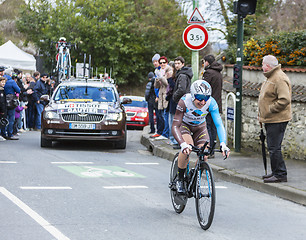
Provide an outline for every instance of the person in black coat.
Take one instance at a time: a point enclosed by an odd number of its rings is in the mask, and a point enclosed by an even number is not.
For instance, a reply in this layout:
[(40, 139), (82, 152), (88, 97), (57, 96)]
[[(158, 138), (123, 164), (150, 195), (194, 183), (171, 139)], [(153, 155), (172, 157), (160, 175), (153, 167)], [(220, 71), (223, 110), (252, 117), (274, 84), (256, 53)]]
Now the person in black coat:
[(145, 98), (148, 104), (149, 122), (150, 128), (150, 132), (148, 133), (155, 133), (154, 116), (154, 110), (158, 109), (157, 108), (157, 104), (155, 101), (156, 97), (154, 89), (154, 81), (155, 83), (154, 73), (152, 72), (151, 71), (148, 75), (148, 82), (146, 86), (145, 94)]
[(44, 95), (50, 94), (50, 90), (51, 86), (50, 85), (50, 81), (47, 81), (47, 74), (42, 74), (40, 80), (38, 80), (34, 88), (33, 99), (34, 100), (37, 114), (36, 117), (36, 127), (38, 130), (41, 129), (41, 115), (45, 105), (47, 104), (45, 102), (41, 102), (40, 99), (41, 96)]
[[(204, 57), (204, 67), (203, 80), (207, 81), (211, 86), (212, 90), (212, 96), (216, 101), (218, 105), (220, 115), (222, 112), (222, 98), (221, 100), (222, 88), (223, 80), (221, 72), (223, 68), (223, 66), (219, 63), (215, 61), (215, 57), (212, 55), (208, 55)], [(217, 131), (215, 125), (213, 121), (210, 113), (206, 116), (207, 128), (209, 134), (210, 140), (210, 142), (216, 141)], [(213, 155), (209, 157), (212, 158), (215, 156)]]

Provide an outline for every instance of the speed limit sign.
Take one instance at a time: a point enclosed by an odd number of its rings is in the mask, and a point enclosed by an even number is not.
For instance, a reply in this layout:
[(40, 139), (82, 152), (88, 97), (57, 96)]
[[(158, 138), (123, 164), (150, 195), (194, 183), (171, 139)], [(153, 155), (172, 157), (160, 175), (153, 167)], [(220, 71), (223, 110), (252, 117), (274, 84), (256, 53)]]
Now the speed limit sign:
[(182, 36), (184, 44), (191, 50), (200, 50), (206, 47), (206, 46), (208, 42), (208, 33), (206, 29), (201, 25), (197, 24), (192, 24), (194, 25), (191, 25), (186, 28), (185, 29)]

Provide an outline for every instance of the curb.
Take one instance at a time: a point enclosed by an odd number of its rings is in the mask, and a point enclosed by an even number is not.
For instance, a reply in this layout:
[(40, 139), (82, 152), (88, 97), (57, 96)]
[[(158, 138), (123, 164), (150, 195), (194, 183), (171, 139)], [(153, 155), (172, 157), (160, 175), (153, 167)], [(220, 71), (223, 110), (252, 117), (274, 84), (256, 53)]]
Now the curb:
[[(263, 183), (262, 179), (256, 177), (250, 176), (228, 169), (209, 163), (213, 171), (215, 178), (217, 178), (243, 186), (255, 190), (265, 193), (297, 203), (306, 206), (306, 192), (302, 190), (278, 183), (269, 184)], [(172, 161), (172, 160), (177, 152), (177, 150), (170, 149), (168, 145), (164, 141), (160, 141), (156, 142), (149, 139), (149, 135), (144, 133), (145, 129), (144, 130), (140, 141), (142, 145), (143, 145), (156, 156)], [(195, 162), (196, 156), (191, 157), (191, 162)]]

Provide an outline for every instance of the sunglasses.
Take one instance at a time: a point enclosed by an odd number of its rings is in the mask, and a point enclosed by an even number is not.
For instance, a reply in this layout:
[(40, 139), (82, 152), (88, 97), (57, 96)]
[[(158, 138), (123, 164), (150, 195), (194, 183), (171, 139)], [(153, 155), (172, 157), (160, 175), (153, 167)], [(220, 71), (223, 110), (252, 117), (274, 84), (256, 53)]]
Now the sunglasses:
[(166, 64), (168, 62), (160, 62), (160, 64)]
[(205, 103), (210, 97), (209, 95), (196, 94), (195, 96), (195, 100), (196, 99), (199, 101), (203, 101), (204, 99)]

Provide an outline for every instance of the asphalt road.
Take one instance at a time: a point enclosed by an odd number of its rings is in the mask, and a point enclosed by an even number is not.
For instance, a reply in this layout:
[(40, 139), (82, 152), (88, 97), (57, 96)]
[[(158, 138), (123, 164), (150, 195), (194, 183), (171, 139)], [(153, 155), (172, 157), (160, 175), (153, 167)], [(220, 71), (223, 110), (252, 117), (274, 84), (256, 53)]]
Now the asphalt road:
[(139, 143), (141, 132), (130, 130), (128, 134), (127, 150), (116, 150), (108, 143), (82, 142), (56, 143), (52, 149), (40, 149), (39, 144), (40, 132), (28, 132), (21, 135), (19, 141), (10, 141), (0, 142), (0, 240), (39, 240), (60, 239), (83, 240), (116, 239), (146, 240), (199, 239), (213, 240), (234, 239), (279, 239), (305, 240), (306, 234), (306, 208), (296, 204), (233, 184), (217, 180), (217, 203), (214, 221), (209, 231), (203, 231), (198, 225), (193, 198), (189, 200), (187, 206), (182, 214), (176, 214), (172, 208), (168, 187), (170, 165), (169, 161), (153, 156)]

